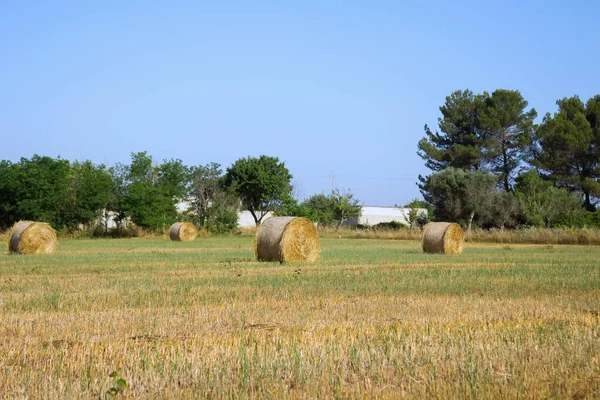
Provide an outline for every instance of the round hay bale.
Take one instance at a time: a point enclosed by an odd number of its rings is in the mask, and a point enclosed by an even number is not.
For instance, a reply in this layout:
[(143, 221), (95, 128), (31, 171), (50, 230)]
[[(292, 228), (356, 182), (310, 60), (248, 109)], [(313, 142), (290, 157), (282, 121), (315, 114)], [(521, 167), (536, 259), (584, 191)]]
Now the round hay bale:
[(57, 238), (55, 230), (49, 224), (29, 221), (23, 221), (15, 224), (11, 230), (9, 237), (9, 252), (21, 254), (54, 254), (57, 244)]
[(170, 239), (174, 241), (192, 241), (196, 238), (198, 234), (198, 230), (192, 223), (188, 222), (179, 222), (173, 224), (170, 229)]
[(423, 252), (428, 253), (461, 254), (463, 250), (464, 238), (464, 234), (462, 229), (457, 223), (437, 222), (431, 222), (425, 226), (423, 233), (422, 244)]
[(290, 217), (273, 217), (266, 220), (258, 229), (256, 236), (256, 255), (259, 260), (264, 261), (294, 262), (303, 261), (313, 262), (319, 259), (320, 243), (319, 237), (316, 229), (312, 222), (306, 218)]

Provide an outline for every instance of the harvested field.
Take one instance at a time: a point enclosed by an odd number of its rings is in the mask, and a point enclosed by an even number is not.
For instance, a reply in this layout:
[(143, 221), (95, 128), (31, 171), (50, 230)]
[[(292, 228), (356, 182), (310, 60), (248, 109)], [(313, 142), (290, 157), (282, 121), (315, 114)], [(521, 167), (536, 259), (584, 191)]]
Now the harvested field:
[[(113, 387), (127, 397), (146, 398), (252, 397), (355, 398), (397, 398), (402, 396), (428, 398), (506, 398), (525, 397), (596, 398), (600, 388), (600, 247), (592, 246), (467, 244), (460, 258), (422, 253), (419, 241), (321, 239), (321, 260), (315, 263), (286, 265), (255, 260), (252, 237), (210, 237), (200, 241), (176, 243), (159, 239), (63, 240), (54, 257), (0, 255), (0, 392), (3, 398), (101, 398)], [(122, 390), (116, 382), (121, 378), (127, 387)]]

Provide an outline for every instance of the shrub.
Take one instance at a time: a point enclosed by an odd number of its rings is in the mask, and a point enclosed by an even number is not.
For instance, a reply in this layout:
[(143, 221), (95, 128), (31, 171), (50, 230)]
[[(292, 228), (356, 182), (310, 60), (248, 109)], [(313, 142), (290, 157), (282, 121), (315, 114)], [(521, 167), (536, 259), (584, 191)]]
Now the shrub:
[(409, 229), (408, 225), (402, 223), (394, 220), (393, 221), (380, 223), (373, 226), (373, 229), (382, 230), (394, 230)]
[(102, 225), (98, 225), (94, 230), (91, 237), (96, 238), (127, 238), (140, 237), (144, 236), (144, 232), (138, 227), (134, 225), (130, 225), (117, 228), (110, 228), (106, 231)]

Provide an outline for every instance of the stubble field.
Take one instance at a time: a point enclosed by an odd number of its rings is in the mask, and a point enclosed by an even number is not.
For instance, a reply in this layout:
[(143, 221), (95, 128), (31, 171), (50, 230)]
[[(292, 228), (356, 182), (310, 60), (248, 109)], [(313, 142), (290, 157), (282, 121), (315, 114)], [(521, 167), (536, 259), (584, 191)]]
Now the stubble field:
[(0, 253), (0, 398), (256, 398), (395, 398), (399, 397), (440, 398), (463, 397), (480, 398), (597, 398), (600, 394), (600, 246), (468, 244), (462, 256), (423, 255), (418, 241), (363, 239), (322, 239), (322, 260), (314, 265), (255, 262), (251, 237), (207, 237), (190, 243), (178, 243), (163, 239), (61, 240), (55, 256), (19, 256)]

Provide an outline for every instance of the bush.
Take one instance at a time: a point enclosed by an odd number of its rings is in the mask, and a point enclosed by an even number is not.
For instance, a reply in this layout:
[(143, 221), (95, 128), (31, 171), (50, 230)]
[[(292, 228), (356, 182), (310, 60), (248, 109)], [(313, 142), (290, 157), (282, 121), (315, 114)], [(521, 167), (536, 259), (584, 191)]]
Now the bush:
[(586, 212), (585, 217), (584, 226), (591, 227), (600, 227), (600, 210), (596, 210), (595, 212)]
[(91, 237), (96, 238), (127, 238), (140, 237), (144, 235), (144, 232), (138, 227), (134, 225), (130, 225), (119, 228), (110, 228), (106, 231), (102, 225), (98, 225), (94, 230)]
[(398, 230), (407, 229), (410, 227), (409, 226), (400, 222), (393, 220), (394, 221), (380, 223), (373, 226), (373, 229), (380, 230)]
[(210, 231), (216, 234), (220, 234), (229, 233), (236, 229), (238, 224), (238, 216), (237, 212), (231, 210), (224, 207), (219, 207), (218, 209), (214, 210), (214, 214), (207, 220), (206, 224), (206, 228)]
[(516, 180), (515, 190), (522, 208), (526, 224), (537, 227), (579, 227), (584, 226), (586, 217), (585, 211), (582, 207), (582, 199), (580, 195), (568, 192), (566, 189), (560, 189), (553, 186), (551, 182), (544, 180), (534, 170), (521, 174)]

